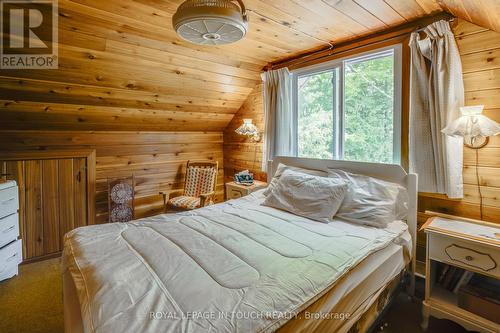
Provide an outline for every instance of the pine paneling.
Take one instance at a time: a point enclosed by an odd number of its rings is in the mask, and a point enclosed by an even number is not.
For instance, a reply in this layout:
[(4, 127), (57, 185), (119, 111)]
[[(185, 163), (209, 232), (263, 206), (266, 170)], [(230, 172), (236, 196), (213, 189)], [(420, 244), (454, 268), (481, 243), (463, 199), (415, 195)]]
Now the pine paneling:
[(459, 17), (468, 21), (473, 22), (477, 25), (483, 26), (496, 31), (500, 32), (500, 3), (496, 0), (477, 0), (473, 1), (469, 0), (437, 0), (443, 9)]
[[(183, 190), (185, 166), (187, 160), (217, 160), (220, 166), (216, 199), (220, 201), (224, 197), (223, 180), (223, 132), (113, 132), (57, 131), (0, 131), (0, 150), (19, 151), (25, 150), (86, 149), (96, 149), (96, 223), (102, 223), (107, 221), (107, 178), (135, 176), (136, 182), (136, 218), (153, 215), (162, 212), (163, 208), (162, 197), (158, 194), (160, 190), (179, 192)], [(73, 223), (78, 227), (78, 222), (86, 220), (86, 212), (78, 209), (78, 202), (86, 199), (74, 194), (75, 212)], [(74, 173), (85, 167), (85, 162), (74, 159)], [(69, 171), (61, 170), (61, 163), (58, 172), (59, 177), (63, 177)], [(71, 189), (60, 186), (59, 190), (69, 194)], [(68, 221), (68, 226), (61, 227), (65, 233), (72, 222)], [(59, 214), (69, 214), (69, 211), (63, 212), (59, 210)], [(81, 193), (75, 186), (74, 193)], [(83, 180), (75, 185), (86, 184)], [(37, 219), (30, 216), (30, 221)], [(29, 204), (36, 204), (36, 200)]]
[[(449, 200), (445, 196), (428, 194), (421, 195), (419, 199), (419, 207), (420, 211), (431, 210), (478, 219), (480, 218), (479, 205), (479, 192), (477, 188), (476, 167), (478, 167), (483, 203), (483, 219), (489, 221), (500, 223), (500, 138), (494, 136), (485, 148), (478, 150), (478, 164), (476, 165), (476, 151), (464, 147), (464, 200)], [(456, 34), (461, 55), (464, 72), (464, 82), (466, 94), (466, 105), (484, 104), (486, 109), (484, 113), (489, 117), (500, 122), (500, 71), (499, 59), (500, 41), (500, 33), (488, 30), (460, 19), (458, 26), (460, 32)]]
[(20, 221), (20, 234), (23, 246), (23, 257), (25, 261), (39, 260), (50, 256), (59, 255), (63, 248), (63, 238), (66, 233), (77, 227), (94, 223), (94, 219), (88, 218), (91, 211), (94, 215), (94, 197), (90, 191), (95, 191), (93, 171), (95, 167), (95, 155), (93, 150), (69, 151), (28, 151), (4, 152), (0, 157), (0, 170), (6, 174), (5, 178), (17, 181), (19, 188), (20, 207), (19, 211)]
[(262, 141), (256, 143), (249, 138), (236, 134), (235, 131), (243, 122), (244, 117), (252, 119), (255, 125), (263, 132), (264, 130), (264, 116), (263, 105), (262, 84), (258, 84), (248, 98), (236, 114), (224, 131), (224, 166), (226, 181), (231, 181), (234, 174), (245, 169), (249, 169), (254, 175), (255, 179), (267, 181), (265, 173), (261, 171), (262, 151)]
[(42, 188), (41, 184), (42, 166), (41, 167), (42, 161), (38, 160), (24, 161), (26, 178), (25, 187), (25, 215), (26, 213), (25, 220), (26, 231), (24, 235), (22, 235), (23, 239), (27, 239), (31, 240), (25, 243), (26, 251), (22, 253), (24, 258), (38, 257), (44, 255), (43, 239), (44, 237), (42, 207)]
[(42, 194), (42, 201), (43, 207), (42, 211), (43, 231), (43, 246), (45, 254), (55, 253), (56, 252), (61, 251), (60, 242), (59, 212), (58, 205), (59, 200), (58, 171), (58, 160), (42, 160), (41, 163), (42, 176), (41, 174)]
[[(183, 0), (160, 1), (156, 0), (129, 1), (126, 5), (118, 1), (82, 0), (59, 0), (59, 70), (2, 70), (0, 74), (0, 96), (3, 118), (0, 128), (9, 129), (172, 131), (222, 131), (258, 83), (261, 69), (267, 64), (333, 43), (337, 44), (375, 33), (396, 25), (445, 10), (461, 17), (494, 29), (498, 30), (498, 5), (494, 0), (472, 1), (426, 0), (341, 0), (309, 0), (305, 1), (287, 0), (244, 0), (250, 15), (250, 30), (245, 39), (232, 45), (210, 47), (193, 45), (178, 38), (171, 25), (171, 17)], [(470, 39), (463, 35), (463, 44), (469, 44), (471, 48), (488, 47), (491, 41), (489, 32)], [(492, 71), (488, 80), (490, 87), (498, 87), (497, 71)], [(473, 82), (483, 79), (472, 73), (467, 79)], [(39, 103), (38, 108), (25, 102)], [(486, 38), (486, 43), (476, 38)]]

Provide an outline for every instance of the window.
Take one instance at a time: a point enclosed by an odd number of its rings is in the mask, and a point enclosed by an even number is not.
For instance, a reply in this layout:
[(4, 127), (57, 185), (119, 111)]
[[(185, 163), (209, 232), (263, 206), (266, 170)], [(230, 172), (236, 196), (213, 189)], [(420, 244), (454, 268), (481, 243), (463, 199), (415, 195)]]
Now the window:
[(347, 58), (294, 72), (294, 113), (296, 117), (296, 124), (297, 156), (302, 157), (329, 159), (342, 159), (354, 161), (385, 163), (400, 163), (401, 81), (401, 49), (398, 45), (352, 58)]

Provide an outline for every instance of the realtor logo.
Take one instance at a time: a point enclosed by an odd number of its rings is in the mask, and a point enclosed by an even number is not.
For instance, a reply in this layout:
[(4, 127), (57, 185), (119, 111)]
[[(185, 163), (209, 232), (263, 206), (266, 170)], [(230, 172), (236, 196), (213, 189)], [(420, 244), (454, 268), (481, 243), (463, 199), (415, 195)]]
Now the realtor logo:
[(57, 0), (0, 0), (0, 27), (1, 31), (0, 48), (0, 69), (58, 69), (58, 13)]

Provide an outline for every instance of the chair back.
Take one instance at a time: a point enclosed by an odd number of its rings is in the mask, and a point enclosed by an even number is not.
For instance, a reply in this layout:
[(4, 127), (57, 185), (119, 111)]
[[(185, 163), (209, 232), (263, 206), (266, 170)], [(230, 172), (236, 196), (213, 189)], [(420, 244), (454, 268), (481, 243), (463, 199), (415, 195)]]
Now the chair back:
[(215, 188), (217, 180), (218, 166), (218, 162), (212, 162), (208, 161), (204, 162), (194, 162), (188, 161), (186, 175), (184, 193), (185, 196), (198, 197), (202, 194), (207, 194), (215, 191)]

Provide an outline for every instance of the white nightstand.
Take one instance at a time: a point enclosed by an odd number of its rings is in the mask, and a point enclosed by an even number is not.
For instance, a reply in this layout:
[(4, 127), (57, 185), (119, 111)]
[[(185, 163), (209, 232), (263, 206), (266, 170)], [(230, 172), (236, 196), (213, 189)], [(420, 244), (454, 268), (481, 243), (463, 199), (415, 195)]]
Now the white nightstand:
[[(500, 226), (490, 223), (439, 217), (432, 217), (423, 226), (427, 235), (426, 278), (425, 300), (423, 302), (423, 316), (422, 329), (427, 329), (430, 316), (442, 319), (453, 320), (468, 330), (483, 332), (500, 332), (500, 325), (492, 321), (466, 310), (458, 305), (460, 298), (457, 293), (458, 285), (454, 291), (450, 290), (451, 283), (447, 288), (443, 285), (445, 281), (440, 280), (447, 272), (442, 264), (450, 265), (446, 269), (457, 271), (458, 268), (494, 279), (500, 279)], [(436, 274), (440, 266), (440, 275)]]
[(226, 188), (226, 200), (235, 199), (240, 198), (249, 194), (257, 190), (267, 187), (267, 183), (259, 181), (254, 181), (254, 184), (249, 186), (236, 183), (234, 181), (225, 184)]

